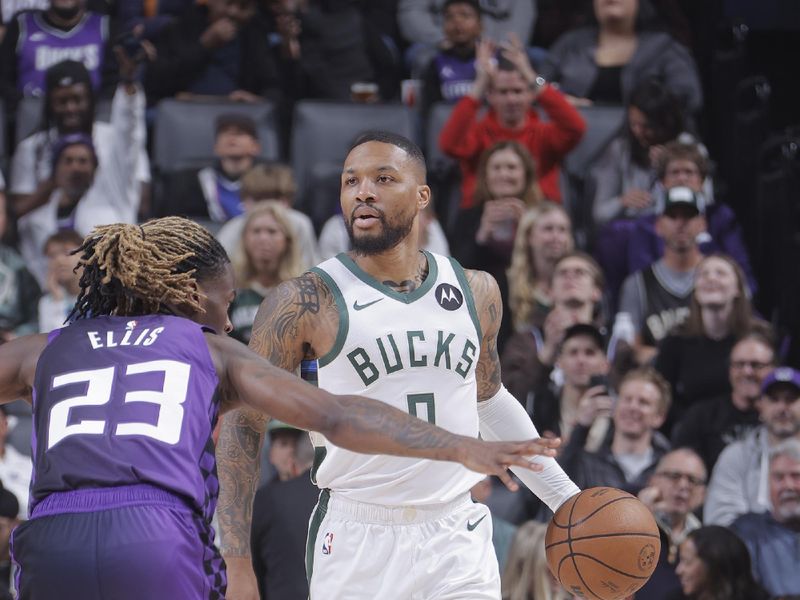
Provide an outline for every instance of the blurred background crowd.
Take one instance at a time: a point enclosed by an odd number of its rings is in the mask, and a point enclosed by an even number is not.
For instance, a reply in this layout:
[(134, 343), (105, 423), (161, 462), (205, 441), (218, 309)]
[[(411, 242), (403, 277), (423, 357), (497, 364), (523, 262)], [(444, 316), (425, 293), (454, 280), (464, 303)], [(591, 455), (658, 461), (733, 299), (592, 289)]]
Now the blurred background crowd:
[[(662, 553), (656, 575), (635, 598), (755, 599), (800, 597), (800, 370), (800, 108), (800, 90), (793, 79), (800, 60), (800, 7), (780, 0), (174, 0), (0, 0), (0, 340), (63, 326), (79, 290), (72, 251), (95, 225), (177, 214), (197, 220), (214, 232), (232, 257), (239, 290), (230, 314), (235, 337), (247, 343), (257, 306), (271, 287), (350, 247), (338, 202), (341, 165), (351, 141), (365, 129), (393, 130), (417, 142), (425, 152), (434, 202), (421, 218), (424, 247), (494, 275), (504, 295), (504, 320), (499, 340), (504, 383), (527, 410), (540, 432), (563, 437), (559, 461), (580, 487), (611, 485), (635, 494), (652, 509), (662, 531)], [(306, 599), (303, 557), (307, 522), (318, 492), (307, 477), (314, 455), (305, 433), (272, 422), (264, 454), (263, 483), (254, 508), (253, 556), (264, 599)], [(503, 598), (518, 600), (571, 598), (547, 574), (543, 543), (547, 511), (527, 490), (512, 494), (488, 478), (472, 494), (493, 510), (495, 545), (503, 574)], [(30, 472), (30, 408), (18, 402), (0, 412), (0, 600), (10, 591), (8, 533), (26, 515)]]

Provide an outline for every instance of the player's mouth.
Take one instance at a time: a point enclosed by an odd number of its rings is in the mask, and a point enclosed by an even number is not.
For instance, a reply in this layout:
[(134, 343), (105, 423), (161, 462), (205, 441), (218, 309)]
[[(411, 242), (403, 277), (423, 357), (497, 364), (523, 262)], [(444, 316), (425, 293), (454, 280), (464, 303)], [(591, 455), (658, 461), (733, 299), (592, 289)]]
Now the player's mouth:
[(381, 221), (382, 216), (379, 211), (373, 208), (365, 206), (359, 206), (352, 212), (352, 224), (354, 228), (366, 229), (370, 228)]

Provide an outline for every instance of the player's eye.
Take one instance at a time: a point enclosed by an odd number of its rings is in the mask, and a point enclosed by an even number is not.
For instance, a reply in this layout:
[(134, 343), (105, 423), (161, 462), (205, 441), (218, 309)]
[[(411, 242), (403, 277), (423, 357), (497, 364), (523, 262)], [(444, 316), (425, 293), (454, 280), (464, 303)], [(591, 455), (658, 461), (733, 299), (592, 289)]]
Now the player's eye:
[(357, 181), (355, 177), (349, 177), (344, 180), (345, 185), (354, 185), (356, 182)]
[(381, 183), (388, 183), (394, 180), (393, 179), (393, 178), (387, 175), (381, 175), (379, 176), (378, 177), (378, 181)]

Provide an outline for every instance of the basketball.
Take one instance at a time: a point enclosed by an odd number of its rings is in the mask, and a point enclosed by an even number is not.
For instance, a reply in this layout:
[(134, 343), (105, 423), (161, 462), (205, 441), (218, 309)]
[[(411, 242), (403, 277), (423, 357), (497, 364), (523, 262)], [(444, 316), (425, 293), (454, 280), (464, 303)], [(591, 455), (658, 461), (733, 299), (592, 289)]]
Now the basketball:
[(621, 600), (633, 594), (647, 582), (656, 567), (661, 547), (658, 527), (649, 509), (635, 497), (618, 489), (609, 487), (598, 487), (585, 490), (571, 498), (559, 508), (549, 525), (545, 536), (546, 556), (550, 570), (567, 591), (578, 597), (593, 600)]

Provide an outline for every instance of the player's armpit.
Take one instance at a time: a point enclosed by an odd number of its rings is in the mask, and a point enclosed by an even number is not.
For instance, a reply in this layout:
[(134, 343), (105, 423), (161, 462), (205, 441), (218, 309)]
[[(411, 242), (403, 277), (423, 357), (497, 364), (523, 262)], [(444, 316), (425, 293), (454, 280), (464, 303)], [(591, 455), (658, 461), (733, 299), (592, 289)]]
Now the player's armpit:
[(477, 388), (478, 401), (484, 401), (494, 396), (500, 388), (501, 380), (501, 371), (497, 345), (497, 337), (502, 319), (502, 300), (499, 288), (494, 278), (486, 272), (473, 270), (465, 270), (466, 276), (472, 291), (481, 328), (482, 334), (480, 357), (476, 368)]
[(250, 344), (250, 348), (277, 366), (293, 372), (304, 358), (315, 358), (320, 344), (324, 345), (327, 338), (334, 342), (338, 325), (338, 313), (332, 295), (316, 274), (306, 273), (301, 276), (282, 283), (266, 295), (254, 320)]

